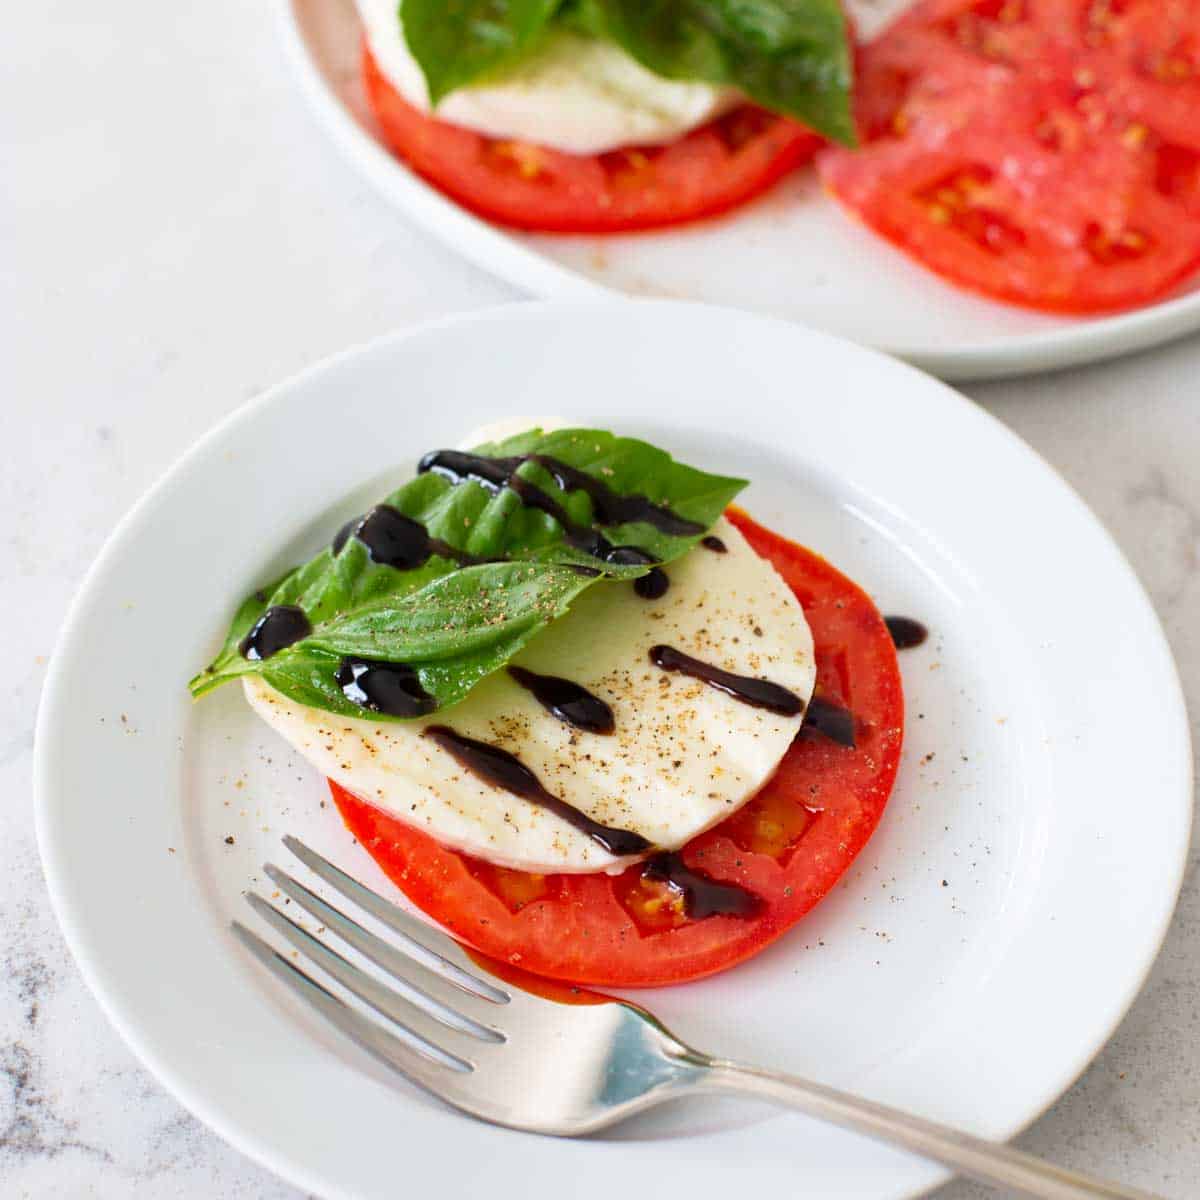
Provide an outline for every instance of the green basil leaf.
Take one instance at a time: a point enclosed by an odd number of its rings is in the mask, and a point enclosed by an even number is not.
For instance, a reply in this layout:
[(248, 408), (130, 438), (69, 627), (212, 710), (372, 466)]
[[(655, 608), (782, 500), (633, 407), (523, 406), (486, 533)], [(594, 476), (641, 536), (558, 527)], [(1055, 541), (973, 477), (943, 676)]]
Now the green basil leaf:
[(446, 94), (507, 67), (527, 53), (562, 0), (401, 0), (400, 18), (408, 48), (423, 71), (432, 103), (436, 105)]
[(344, 654), (406, 662), (429, 662), (468, 656), (488, 646), (518, 638), (565, 612), (568, 603), (592, 581), (570, 568), (533, 563), (515, 562), (475, 565), (439, 577), (416, 591), (332, 618), (318, 626), (308, 640), (310, 644)]
[(302, 567), (291, 570), (273, 583), (255, 591), (240, 605), (232, 621), (221, 651), (212, 664), (190, 682), (189, 686), (194, 698), (198, 698), (238, 675), (256, 670), (259, 665), (242, 657), (239, 650), (240, 643), (269, 606), (295, 603), (296, 598), (304, 591), (307, 582), (317, 577), (326, 568), (321, 560), (322, 556), (318, 556)]
[[(365, 715), (342, 692), (334, 677), (343, 655), (410, 665), (439, 709), (459, 702), (482, 678), (501, 667), (547, 624), (563, 615), (580, 592), (600, 582), (636, 578), (650, 569), (646, 564), (620, 564), (590, 555), (569, 542), (563, 524), (544, 507), (563, 512), (571, 526), (598, 533), (614, 546), (635, 546), (658, 562), (669, 562), (690, 550), (745, 485), (743, 480), (713, 475), (682, 464), (648, 443), (593, 430), (573, 429), (544, 434), (539, 429), (475, 449), (478, 455), (521, 461), (510, 474), (543, 493), (548, 503), (541, 508), (527, 504), (512, 486), (494, 488), (474, 479), (457, 481), (430, 470), (387, 496), (384, 503), (422, 526), (443, 547), (411, 570), (373, 561), (366, 545), (356, 536), (327, 549), (268, 588), (257, 591), (239, 607), (220, 654), (190, 685), (194, 697), (248, 673), (258, 674), (295, 701), (348, 715)], [(643, 519), (604, 524), (587, 488), (559, 486), (555, 464), (564, 464), (620, 497), (640, 496), (696, 527), (680, 532)], [(305, 638), (264, 660), (247, 660), (237, 646), (267, 609), (284, 604), (302, 608), (312, 629)]]
[(766, 108), (795, 117), (824, 136), (846, 145), (855, 145), (856, 137), (851, 105), (853, 70), (850, 40), (840, 0), (573, 0), (561, 18), (576, 29), (614, 41), (650, 70), (664, 77), (734, 86)]
[(397, 719), (365, 711), (344, 696), (334, 677), (343, 655), (413, 664), (422, 687), (442, 710), (462, 700), (485, 676), (500, 668), (549, 622), (564, 614), (572, 600), (595, 581), (567, 567), (528, 563), (498, 563), (469, 567), (444, 576), (403, 597), (320, 624), (306, 640), (269, 658), (260, 672), (268, 683), (294, 700), (348, 716)]

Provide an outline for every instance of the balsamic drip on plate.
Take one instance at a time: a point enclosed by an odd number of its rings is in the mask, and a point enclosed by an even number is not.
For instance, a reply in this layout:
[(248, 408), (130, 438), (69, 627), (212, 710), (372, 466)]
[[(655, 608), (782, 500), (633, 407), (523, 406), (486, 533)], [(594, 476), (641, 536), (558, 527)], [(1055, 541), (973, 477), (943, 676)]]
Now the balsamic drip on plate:
[(856, 748), (855, 719), (852, 712), (844, 707), (823, 698), (814, 696), (809, 702), (801, 733), (810, 735), (816, 733), (821, 734), (840, 745), (850, 748)]
[(923, 644), (928, 639), (928, 630), (923, 624), (914, 619), (901, 616), (886, 616), (884, 620), (893, 641), (898, 650), (914, 648)]
[(271, 606), (262, 614), (239, 644), (238, 649), (243, 657), (252, 661), (264, 660), (308, 636), (312, 631), (310, 622), (301, 608), (291, 605)]
[[(433, 554), (451, 560), (462, 566), (475, 565), (483, 561), (453, 547), (442, 540), (431, 536), (423, 525), (389, 505), (381, 504), (371, 509), (353, 529), (353, 536), (365, 545), (372, 561), (402, 570), (409, 570), (421, 567)], [(335, 554), (340, 547), (335, 539)]]
[(615, 728), (614, 716), (608, 704), (579, 684), (564, 678), (539, 674), (522, 667), (513, 665), (508, 667), (508, 674), (521, 686), (527, 689), (539, 703), (560, 720), (586, 732), (608, 735), (613, 733)]
[(767, 680), (737, 675), (692, 657), (672, 647), (660, 644), (650, 648), (649, 657), (654, 664), (667, 671), (676, 671), (700, 680), (751, 706), (767, 709), (784, 716), (795, 716), (805, 711), (804, 701), (794, 693), (780, 685)]
[(348, 657), (342, 658), (334, 678), (347, 699), (360, 707), (388, 715), (403, 718), (419, 717), (433, 712), (437, 706), (436, 700), (425, 691), (415, 670), (407, 664)]
[(666, 883), (669, 888), (683, 897), (686, 916), (697, 920), (716, 915), (753, 916), (761, 909), (762, 901), (759, 896), (738, 885), (714, 880), (687, 867), (678, 852), (658, 854), (646, 862), (642, 869), (642, 875), (649, 879)]
[(707, 535), (701, 539), (701, 545), (713, 552), (721, 554), (727, 553), (727, 546), (721, 538), (715, 535)]
[(425, 729), (424, 734), (453, 756), (464, 768), (485, 782), (546, 808), (589, 837), (613, 856), (622, 856), (643, 853), (652, 847), (648, 841), (635, 832), (607, 827), (595, 821), (548, 791), (534, 773), (515, 756), (501, 748), (464, 736), (446, 726), (436, 725)]

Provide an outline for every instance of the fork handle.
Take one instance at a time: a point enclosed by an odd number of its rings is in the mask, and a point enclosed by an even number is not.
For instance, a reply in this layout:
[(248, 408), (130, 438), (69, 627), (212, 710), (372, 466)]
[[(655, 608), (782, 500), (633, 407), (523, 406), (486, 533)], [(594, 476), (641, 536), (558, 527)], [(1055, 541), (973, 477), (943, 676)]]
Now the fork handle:
[(1042, 1200), (1162, 1200), (1150, 1193), (1093, 1178), (1051, 1164), (1003, 1144), (998, 1144), (816, 1083), (725, 1060), (704, 1059), (703, 1087), (766, 1099), (842, 1127), (890, 1143), (942, 1164), (971, 1179)]

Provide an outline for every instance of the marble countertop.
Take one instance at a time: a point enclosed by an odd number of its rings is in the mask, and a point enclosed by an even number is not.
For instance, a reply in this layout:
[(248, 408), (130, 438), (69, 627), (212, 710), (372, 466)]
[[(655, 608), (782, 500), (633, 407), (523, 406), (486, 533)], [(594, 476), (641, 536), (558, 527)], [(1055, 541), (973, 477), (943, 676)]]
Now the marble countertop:
[[(0, 211), (3, 390), (0, 489), (7, 518), (0, 554), (3, 605), (0, 650), (10, 684), (0, 696), (0, 956), (0, 1193), (7, 1196), (295, 1200), (298, 1194), (228, 1147), (179, 1107), (134, 1060), (98, 1009), (70, 961), (46, 899), (34, 841), (30, 785), (34, 715), (45, 670), (69, 598), (117, 518), (200, 433), (260, 389), (329, 353), (414, 321), (519, 298), (410, 228), (345, 166), (312, 123), (281, 60), (268, 7), (223, 0), (180, 7), (133, 0), (115, 8), (47, 0), (10, 11), (0, 110), (7, 162)], [(1200, 712), (1200, 341), (1193, 340), (1095, 369), (965, 389), (1060, 469), (1110, 529), (1148, 588), (1175, 651), (1193, 714)], [(1200, 1134), (1195, 1104), (1200, 1062), (1200, 899), (1194, 851), (1178, 912), (1150, 981), (1114, 1038), (1069, 1093), (1020, 1140), (1033, 1152), (1182, 1198), (1200, 1178)], [(957, 1182), (940, 1192), (940, 1200), (968, 1200), (985, 1192)], [(1114, 702), (1153, 703), (1153, 697), (1114, 698)]]

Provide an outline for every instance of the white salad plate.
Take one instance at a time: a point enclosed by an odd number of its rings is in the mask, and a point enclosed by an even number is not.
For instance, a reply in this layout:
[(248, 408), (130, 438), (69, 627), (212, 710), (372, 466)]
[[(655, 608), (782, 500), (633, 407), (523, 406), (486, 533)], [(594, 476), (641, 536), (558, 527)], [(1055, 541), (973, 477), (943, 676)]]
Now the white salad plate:
[[(352, 0), (277, 0), (289, 58), (321, 124), (353, 165), (410, 218), (476, 264), (534, 295), (554, 299), (587, 299), (608, 293), (702, 301), (783, 317), (892, 353), (949, 380), (1001, 377), (1098, 361), (1149, 347), (1200, 329), (1200, 276), (1160, 302), (1127, 313), (1091, 318), (1066, 318), (1032, 312), (979, 297), (941, 281), (855, 221), (822, 192), (813, 170), (799, 170), (759, 200), (722, 218), (664, 232), (583, 237), (516, 233), (476, 218), (409, 171), (381, 142), (358, 77), (362, 29)], [(907, 0), (861, 0), (851, 4), (866, 35), (907, 4)]]
[(1188, 844), (1191, 810), (1189, 738), (1178, 679), (1161, 629), (1130, 567), (1076, 494), (1015, 436), (953, 391), (895, 360), (782, 320), (675, 302), (514, 305), (390, 336), (317, 365), (235, 412), (181, 459), (120, 524), (80, 589), (50, 667), (36, 733), (38, 835), (52, 900), (80, 969), (114, 1024), (151, 1071), (195, 1114), (250, 1156), (320, 1198), (449, 1195), (536, 1200), (569, 1192), (579, 1200), (607, 1200), (624, 1182), (653, 1180), (695, 1200), (749, 1193), (889, 1200), (918, 1194), (946, 1177), (932, 1165), (799, 1117), (728, 1101), (678, 1106), (591, 1140), (567, 1142), (473, 1123), (392, 1076), (301, 1006), (239, 948), (228, 928), (233, 917), (254, 922), (241, 893), (265, 886), (260, 864), (287, 858), (279, 837), (290, 831), (388, 895), (394, 891), (340, 824), (321, 780), (251, 713), (235, 686), (192, 704), (185, 681), (211, 657), (240, 598), (323, 545), (345, 519), (410, 475), (419, 455), (501, 415), (553, 415), (650, 439), (698, 466), (750, 479), (743, 504), (757, 519), (826, 555), (892, 612), (925, 621), (931, 640), (902, 654), (908, 730), (898, 785), (878, 831), (838, 888), (790, 934), (752, 961), (707, 981), (637, 995), (686, 1039), (710, 1051), (800, 1073), (995, 1138), (1009, 1138), (1055, 1100), (1113, 1032), (1143, 982), (1171, 916)]

